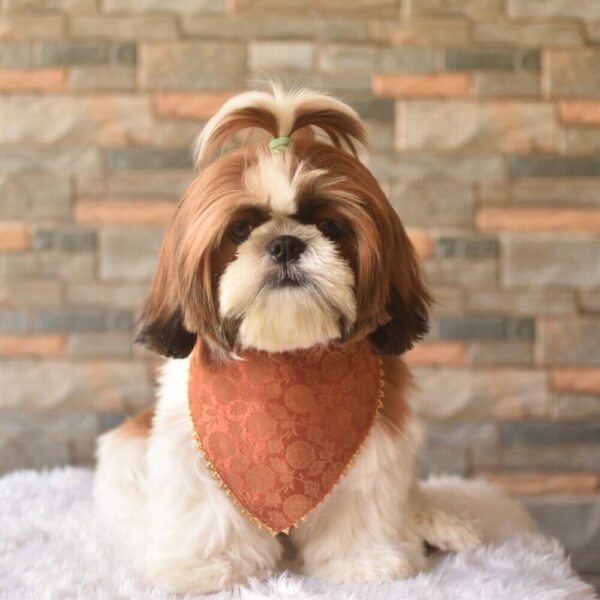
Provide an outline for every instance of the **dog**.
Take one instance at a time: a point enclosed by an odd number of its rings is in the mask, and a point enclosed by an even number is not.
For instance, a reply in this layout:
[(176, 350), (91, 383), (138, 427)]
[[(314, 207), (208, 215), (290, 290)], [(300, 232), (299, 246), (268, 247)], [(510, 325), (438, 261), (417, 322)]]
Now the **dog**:
[[(199, 171), (177, 208), (162, 245), (155, 275), (143, 313), (139, 343), (169, 359), (162, 369), (156, 408), (139, 414), (99, 438), (94, 493), (96, 513), (110, 535), (153, 581), (174, 592), (210, 593), (254, 577), (265, 578), (280, 566), (285, 545), (295, 548), (297, 569), (306, 574), (342, 583), (385, 581), (409, 577), (426, 567), (430, 549), (465, 551), (481, 543), (473, 524), (429, 504), (414, 474), (414, 459), (420, 443), (420, 427), (407, 402), (413, 383), (401, 355), (427, 333), (430, 298), (413, 248), (399, 218), (357, 151), (366, 141), (365, 129), (353, 108), (327, 95), (305, 90), (288, 93), (274, 86), (270, 92), (250, 91), (229, 99), (204, 127), (194, 147)], [(239, 133), (249, 129), (260, 133), (252, 140), (239, 143)]]

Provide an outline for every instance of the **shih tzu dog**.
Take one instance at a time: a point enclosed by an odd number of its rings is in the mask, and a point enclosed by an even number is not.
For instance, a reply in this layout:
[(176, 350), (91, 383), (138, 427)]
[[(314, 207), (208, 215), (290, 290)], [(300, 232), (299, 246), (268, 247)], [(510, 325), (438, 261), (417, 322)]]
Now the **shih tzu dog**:
[[(427, 332), (429, 299), (413, 248), (400, 221), (373, 176), (358, 158), (357, 145), (365, 142), (365, 131), (354, 109), (328, 96), (308, 91), (285, 93), (275, 87), (272, 92), (247, 92), (230, 99), (205, 126), (195, 146), (199, 173), (182, 199), (166, 235), (145, 310), (139, 342), (170, 359), (163, 368), (156, 409), (139, 414), (99, 439), (94, 503), (102, 523), (154, 581), (173, 591), (205, 593), (275, 571), (282, 558), (283, 542), (294, 547), (300, 572), (338, 582), (388, 581), (413, 575), (425, 567), (430, 547), (451, 551), (469, 550), (480, 542), (471, 524), (429, 505), (412, 470), (420, 429), (407, 404), (412, 379), (400, 356)], [(249, 128), (264, 136), (235, 147), (236, 134)]]

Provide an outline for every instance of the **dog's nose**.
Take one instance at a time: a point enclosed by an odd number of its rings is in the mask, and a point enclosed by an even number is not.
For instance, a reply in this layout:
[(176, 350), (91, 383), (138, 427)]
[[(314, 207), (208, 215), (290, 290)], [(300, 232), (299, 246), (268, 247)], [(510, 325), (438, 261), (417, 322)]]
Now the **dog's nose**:
[(298, 258), (306, 248), (306, 244), (301, 240), (293, 236), (288, 235), (284, 235), (278, 237), (271, 241), (267, 247), (268, 252), (277, 263), (288, 263), (298, 259)]

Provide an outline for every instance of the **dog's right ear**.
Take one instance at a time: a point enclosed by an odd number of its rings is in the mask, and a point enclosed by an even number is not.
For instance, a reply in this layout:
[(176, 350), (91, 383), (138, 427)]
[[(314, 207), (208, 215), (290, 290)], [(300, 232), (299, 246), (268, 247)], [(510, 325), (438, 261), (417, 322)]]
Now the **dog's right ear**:
[(140, 332), (136, 338), (136, 342), (165, 357), (178, 358), (185, 358), (190, 354), (196, 342), (197, 334), (185, 329), (183, 312), (178, 296), (178, 287), (175, 280), (176, 270), (173, 261), (173, 253), (171, 235), (167, 233), (160, 252), (157, 269), (152, 283), (150, 292), (144, 307), (141, 319), (142, 325)]

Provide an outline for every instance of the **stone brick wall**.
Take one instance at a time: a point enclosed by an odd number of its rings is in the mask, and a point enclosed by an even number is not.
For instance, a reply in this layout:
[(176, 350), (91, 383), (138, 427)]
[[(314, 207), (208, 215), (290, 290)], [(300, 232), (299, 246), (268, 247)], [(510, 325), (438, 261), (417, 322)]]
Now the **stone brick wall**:
[(546, 527), (562, 537), (586, 573), (600, 565), (600, 191), (600, 0), (205, 0), (0, 0), (0, 470), (92, 460), (95, 435), (151, 400), (156, 361), (131, 344), (136, 318), (151, 276), (164, 225), (191, 176), (188, 147), (203, 120), (229, 95), (265, 75), (324, 88), (351, 102), (365, 118), (371, 134), (370, 163), (404, 221), (422, 257), (438, 302), (430, 337), (408, 356), (423, 390), (414, 403), (430, 422), (424, 469), (487, 476), (525, 498)]

